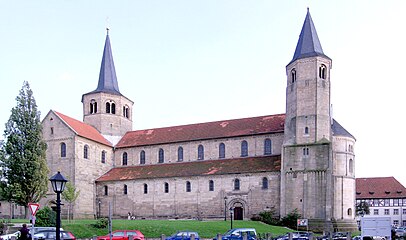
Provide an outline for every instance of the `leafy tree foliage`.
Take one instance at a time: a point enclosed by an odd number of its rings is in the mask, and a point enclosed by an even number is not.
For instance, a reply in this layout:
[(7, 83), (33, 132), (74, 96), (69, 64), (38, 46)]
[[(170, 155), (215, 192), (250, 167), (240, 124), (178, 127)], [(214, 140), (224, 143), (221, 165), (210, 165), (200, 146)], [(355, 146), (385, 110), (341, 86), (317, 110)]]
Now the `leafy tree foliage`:
[(368, 203), (363, 201), (364, 202), (361, 202), (357, 204), (356, 205), (356, 214), (359, 215), (366, 215), (370, 214), (370, 210), (369, 205)]
[(51, 209), (50, 207), (46, 206), (45, 207), (37, 211), (36, 216), (35, 226), (38, 227), (54, 227), (56, 224), (56, 212)]
[(5, 140), (0, 149), (0, 166), (2, 170), (0, 184), (0, 193), (3, 199), (17, 203), (18, 205), (25, 206), (25, 213), (28, 217), (28, 203), (33, 202), (37, 202), (46, 195), (48, 181), (47, 176), (49, 171), (46, 162), (46, 145), (42, 138), (42, 128), (40, 120), (40, 113), (37, 108), (33, 93), (29, 86), (28, 82), (24, 82), (23, 86), (16, 98), (17, 105), (11, 111), (11, 115), (6, 125), (4, 133)]
[(68, 219), (70, 222), (71, 218), (71, 214), (70, 214), (72, 207), (73, 204), (79, 195), (81, 190), (77, 191), (74, 185), (70, 182), (67, 182), (65, 188), (64, 192), (62, 192), (62, 198), (68, 202), (69, 203), (68, 212)]

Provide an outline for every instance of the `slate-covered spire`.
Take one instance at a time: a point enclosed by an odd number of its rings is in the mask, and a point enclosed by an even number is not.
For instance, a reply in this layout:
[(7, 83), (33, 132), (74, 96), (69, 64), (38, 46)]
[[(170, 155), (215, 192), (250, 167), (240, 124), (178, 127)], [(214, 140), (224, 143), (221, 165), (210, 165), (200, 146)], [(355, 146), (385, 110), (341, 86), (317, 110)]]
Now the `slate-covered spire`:
[(323, 52), (317, 33), (308, 8), (306, 17), (302, 28), (296, 48), (293, 58), (291, 61), (292, 62), (298, 59), (309, 57), (318, 56), (323, 56), (328, 58)]
[(104, 49), (101, 65), (98, 84), (97, 88), (94, 92), (107, 92), (121, 95), (118, 85), (115, 69), (112, 53), (109, 36), (108, 32), (109, 30), (107, 27), (107, 32)]

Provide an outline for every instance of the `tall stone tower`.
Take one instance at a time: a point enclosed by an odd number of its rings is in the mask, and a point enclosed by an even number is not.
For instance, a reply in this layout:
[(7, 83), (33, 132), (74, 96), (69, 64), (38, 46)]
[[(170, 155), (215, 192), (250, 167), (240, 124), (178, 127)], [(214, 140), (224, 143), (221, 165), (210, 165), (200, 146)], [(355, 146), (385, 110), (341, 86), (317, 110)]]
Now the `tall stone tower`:
[(122, 136), (128, 131), (132, 131), (132, 112), (133, 102), (121, 94), (119, 90), (115, 69), (110, 42), (109, 35), (107, 29), (105, 44), (99, 77), (98, 86), (94, 91), (82, 95), (83, 111), (83, 121), (88, 124), (94, 127), (107, 139), (114, 145), (115, 145)]
[(281, 215), (285, 216), (295, 210), (304, 218), (308, 219), (312, 229), (318, 228), (324, 230), (330, 230), (335, 227), (334, 222), (338, 217), (335, 208), (337, 187), (334, 181), (334, 165), (333, 153), (334, 143), (332, 126), (333, 122), (330, 109), (330, 73), (332, 62), (330, 58), (324, 54), (312, 18), (308, 10), (299, 38), (293, 58), (286, 68), (287, 79), (286, 98), (286, 111), (284, 143), (282, 157), (281, 186)]

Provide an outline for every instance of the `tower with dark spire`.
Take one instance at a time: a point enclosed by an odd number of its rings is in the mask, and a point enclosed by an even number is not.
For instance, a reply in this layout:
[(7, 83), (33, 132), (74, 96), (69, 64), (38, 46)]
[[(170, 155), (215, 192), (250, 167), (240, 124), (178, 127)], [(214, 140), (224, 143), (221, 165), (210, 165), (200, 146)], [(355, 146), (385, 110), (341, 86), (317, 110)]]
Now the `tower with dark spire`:
[(99, 76), (98, 84), (95, 90), (82, 95), (83, 111), (83, 121), (88, 124), (94, 127), (105, 137), (114, 144), (128, 131), (132, 131), (132, 112), (133, 102), (129, 99), (122, 95), (119, 89), (112, 53), (109, 35), (109, 30), (107, 27), (107, 32)]
[[(354, 212), (355, 201), (353, 192), (351, 193), (354, 175), (345, 175), (340, 176), (350, 180), (341, 185), (337, 169), (346, 169), (347, 161), (334, 161), (335, 139), (333, 135), (332, 126), (333, 122), (330, 109), (331, 103), (330, 72), (333, 61), (324, 53), (311, 16), (308, 9), (306, 16), (293, 57), (286, 67), (287, 80), (286, 95), (286, 110), (281, 178), (281, 215), (285, 216), (296, 209), (302, 218), (309, 219), (313, 229), (319, 226), (323, 229), (327, 226), (333, 226), (337, 220), (349, 221), (351, 226), (355, 217)], [(343, 186), (348, 187), (349, 191), (343, 190)], [(344, 205), (336, 203), (342, 203), (345, 197)]]

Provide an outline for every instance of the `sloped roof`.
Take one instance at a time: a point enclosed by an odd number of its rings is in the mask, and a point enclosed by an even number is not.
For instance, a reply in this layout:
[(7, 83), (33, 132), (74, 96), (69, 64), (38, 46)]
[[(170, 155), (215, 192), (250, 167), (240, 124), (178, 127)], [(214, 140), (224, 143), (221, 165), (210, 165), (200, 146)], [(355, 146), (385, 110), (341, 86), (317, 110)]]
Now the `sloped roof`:
[(126, 133), (116, 146), (116, 148), (120, 148), (168, 143), (219, 138), (260, 134), (282, 132), (284, 131), (284, 126), (285, 114), (279, 114), (277, 115), (273, 115), (247, 118), (212, 122), (194, 124), (161, 128), (143, 130), (131, 131)]
[(54, 111), (54, 113), (58, 116), (70, 127), (76, 132), (76, 134), (80, 136), (100, 143), (105, 145), (112, 146), (112, 144), (108, 141), (93, 127), (89, 125), (58, 112)]
[(356, 199), (374, 199), (381, 198), (379, 199), (386, 198), (406, 198), (406, 188), (393, 177), (378, 177), (374, 178), (356, 178)]
[(118, 95), (122, 95), (119, 90), (113, 58), (109, 36), (107, 33), (106, 37), (104, 50), (100, 69), (99, 78), (97, 89), (91, 92), (90, 92), (86, 94), (101, 92), (114, 94)]
[(350, 137), (354, 139), (356, 138), (351, 134), (343, 127), (334, 119), (333, 120), (332, 129), (334, 137), (335, 136), (341, 136)]
[(265, 172), (280, 171), (281, 165), (281, 155), (273, 155), (275, 156), (253, 157), (233, 159), (211, 160), (206, 160), (187, 162), (144, 165), (119, 167), (114, 168), (110, 170), (105, 174), (96, 180), (96, 182), (116, 181), (159, 178), (182, 177), (204, 176), (229, 174)]
[(328, 58), (324, 53), (313, 22), (308, 8), (306, 16), (299, 38), (295, 51), (293, 58), (289, 64), (298, 59), (309, 57), (319, 56), (323, 56)]

